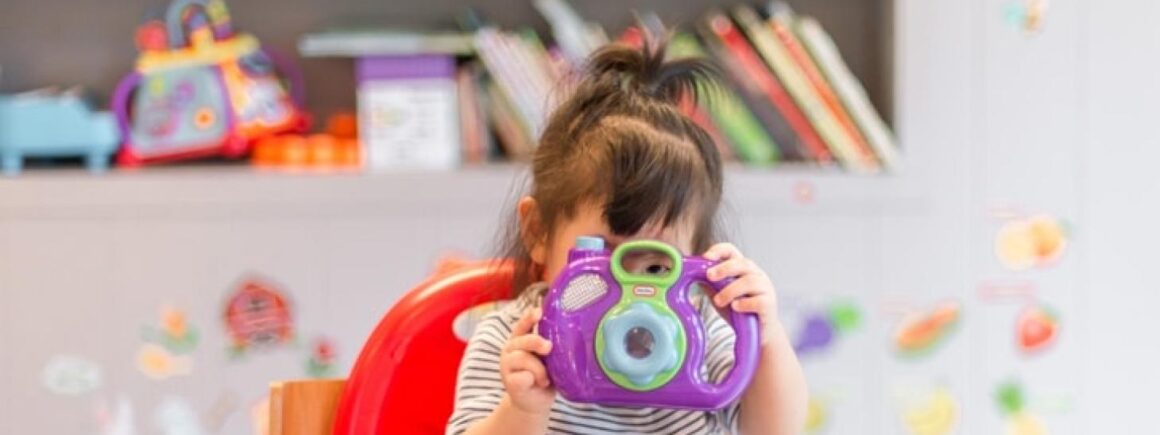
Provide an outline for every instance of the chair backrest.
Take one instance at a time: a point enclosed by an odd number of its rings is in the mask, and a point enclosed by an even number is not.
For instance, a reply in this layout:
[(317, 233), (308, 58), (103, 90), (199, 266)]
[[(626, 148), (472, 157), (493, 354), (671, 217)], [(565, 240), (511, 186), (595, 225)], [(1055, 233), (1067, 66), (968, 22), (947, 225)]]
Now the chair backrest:
[(364, 345), (348, 379), (338, 406), (333, 435), (397, 434), (442, 434), (452, 411), (457, 371), (466, 343), (453, 332), (453, 324), (457, 316), (474, 306), (507, 298), (510, 294), (512, 271), (510, 263), (489, 262), (464, 265), (451, 270), (443, 270), (411, 290), (385, 315)]

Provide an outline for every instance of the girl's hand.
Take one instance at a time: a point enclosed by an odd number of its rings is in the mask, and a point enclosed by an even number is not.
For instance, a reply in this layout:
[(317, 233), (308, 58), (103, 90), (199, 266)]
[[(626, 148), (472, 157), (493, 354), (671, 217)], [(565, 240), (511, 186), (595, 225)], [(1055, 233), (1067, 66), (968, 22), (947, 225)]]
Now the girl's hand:
[(713, 296), (714, 305), (719, 308), (730, 306), (734, 311), (755, 314), (759, 317), (762, 327), (761, 342), (763, 346), (769, 342), (770, 338), (782, 333), (781, 326), (777, 313), (777, 297), (775, 289), (768, 275), (751, 260), (745, 258), (734, 245), (727, 243), (720, 243), (713, 246), (702, 255), (705, 259), (721, 262), (707, 270), (708, 280), (715, 282), (732, 276), (735, 280)]
[(555, 391), (550, 385), (550, 381), (544, 365), (537, 355), (544, 356), (551, 352), (552, 342), (532, 332), (533, 327), (541, 318), (542, 310), (538, 308), (528, 309), (520, 320), (512, 327), (512, 334), (505, 344), (500, 359), (500, 371), (502, 380), (511, 403), (517, 410), (536, 415), (547, 415), (551, 408), (555, 397)]

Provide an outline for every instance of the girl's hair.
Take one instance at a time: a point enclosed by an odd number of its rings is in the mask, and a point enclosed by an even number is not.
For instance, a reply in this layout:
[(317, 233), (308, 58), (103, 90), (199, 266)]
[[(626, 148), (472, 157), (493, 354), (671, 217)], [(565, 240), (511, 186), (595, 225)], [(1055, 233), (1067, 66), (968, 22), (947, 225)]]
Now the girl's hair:
[(530, 238), (549, 244), (557, 223), (574, 216), (578, 206), (587, 202), (603, 207), (603, 215), (614, 234), (632, 235), (649, 223), (658, 223), (666, 227), (686, 218), (695, 224), (694, 247), (699, 253), (718, 240), (716, 217), (722, 194), (722, 159), (711, 137), (680, 110), (680, 105), (695, 102), (699, 92), (717, 75), (712, 66), (699, 58), (665, 60), (665, 42), (646, 40), (639, 49), (623, 44), (611, 44), (593, 53), (574, 88), (549, 117), (533, 158), (530, 194), (537, 203), (538, 223), (534, 229), (513, 214), (502, 238), (504, 258), (514, 262), (513, 292), (519, 293), (543, 274), (542, 265), (535, 265), (524, 242)]

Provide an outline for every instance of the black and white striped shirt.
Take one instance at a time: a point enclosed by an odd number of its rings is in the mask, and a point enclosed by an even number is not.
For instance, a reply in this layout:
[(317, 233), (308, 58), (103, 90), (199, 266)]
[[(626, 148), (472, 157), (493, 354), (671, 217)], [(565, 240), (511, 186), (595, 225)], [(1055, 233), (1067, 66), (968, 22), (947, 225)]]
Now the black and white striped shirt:
[[(485, 316), (475, 328), (460, 366), (457, 382), (455, 408), (446, 430), (447, 435), (460, 435), (476, 422), (486, 417), (497, 407), (505, 393), (499, 372), (501, 350), (511, 334), (511, 329), (527, 308), (540, 305), (545, 285), (539, 284), (524, 293), (519, 299)], [(611, 407), (571, 402), (557, 395), (550, 414), (548, 432), (563, 434), (712, 434), (737, 432), (739, 404), (735, 403), (719, 411), (712, 412), (668, 409)], [(706, 327), (708, 337), (705, 370), (711, 382), (719, 382), (733, 366), (734, 358), (732, 351), (735, 339), (734, 333), (703, 296), (698, 295), (697, 303)]]

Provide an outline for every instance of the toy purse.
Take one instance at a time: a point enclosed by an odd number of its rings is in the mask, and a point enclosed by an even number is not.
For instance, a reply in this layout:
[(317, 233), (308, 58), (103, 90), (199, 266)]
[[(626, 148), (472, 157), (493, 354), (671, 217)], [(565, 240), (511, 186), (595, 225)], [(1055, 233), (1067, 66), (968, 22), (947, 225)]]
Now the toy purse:
[[(237, 157), (245, 155), (253, 142), (262, 137), (287, 132), (305, 131), (308, 123), (301, 104), (290, 91), (301, 92), (300, 78), (290, 68), (277, 68), (274, 58), (261, 47), (257, 39), (250, 35), (233, 31), (227, 9), (222, 0), (174, 0), (168, 7), (164, 21), (150, 21), (139, 29), (137, 40), (140, 51), (135, 70), (121, 81), (115, 92), (112, 105), (122, 131), (123, 143), (118, 155), (119, 164), (131, 166), (148, 162), (167, 161), (214, 155)], [(280, 74), (289, 74), (294, 84), (285, 87)]]
[[(759, 340), (756, 315), (729, 311), (729, 318), (736, 334), (734, 367), (719, 384), (710, 383), (702, 372), (706, 349), (706, 336), (701, 317), (689, 298), (689, 290), (697, 283), (720, 291), (733, 279), (709, 282), (705, 272), (716, 263), (700, 257), (682, 257), (675, 248), (657, 241), (633, 241), (622, 245), (610, 253), (600, 238), (580, 237), (569, 255), (569, 263), (547, 291), (543, 306), (543, 317), (538, 326), (540, 334), (553, 343), (552, 351), (543, 359), (551, 381), (563, 397), (571, 401), (606, 405), (709, 410), (719, 409), (738, 399), (751, 380), (757, 363)], [(622, 259), (628, 253), (641, 250), (654, 251), (668, 257), (673, 267), (664, 274), (639, 274), (624, 270)]]

